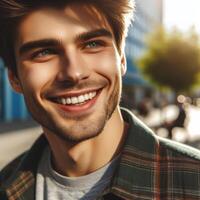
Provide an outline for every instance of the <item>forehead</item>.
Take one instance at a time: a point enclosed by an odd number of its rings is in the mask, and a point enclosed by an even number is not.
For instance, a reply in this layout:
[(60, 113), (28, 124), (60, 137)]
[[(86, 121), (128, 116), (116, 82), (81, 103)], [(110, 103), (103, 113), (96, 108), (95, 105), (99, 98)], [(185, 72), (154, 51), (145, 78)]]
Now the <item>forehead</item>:
[(99, 28), (103, 28), (108, 29), (112, 34), (112, 30), (105, 16), (94, 7), (90, 5), (85, 5), (71, 4), (73, 5), (68, 5), (62, 8), (43, 7), (33, 11), (21, 20), (18, 27), (17, 32), (17, 38), (18, 42), (24, 42), (29, 39), (27, 37), (31, 38), (33, 40), (38, 38), (36, 37), (44, 37), (53, 35), (57, 34), (57, 35), (65, 33), (68, 35), (76, 34), (76, 32), (84, 32)]

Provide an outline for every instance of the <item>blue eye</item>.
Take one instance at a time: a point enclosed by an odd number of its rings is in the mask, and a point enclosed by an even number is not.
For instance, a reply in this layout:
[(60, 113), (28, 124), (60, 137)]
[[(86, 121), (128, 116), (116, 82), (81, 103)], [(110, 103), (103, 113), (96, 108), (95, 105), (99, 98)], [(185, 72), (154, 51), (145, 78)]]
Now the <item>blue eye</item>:
[(46, 50), (43, 50), (38, 53), (37, 52), (37, 57), (40, 57), (45, 56), (53, 53), (48, 49), (44, 49)]
[(100, 44), (96, 41), (91, 41), (93, 42), (89, 42), (86, 44), (86, 48), (94, 48), (100, 46)]
[(52, 49), (41, 49), (43, 50), (39, 50), (33, 53), (32, 56), (33, 59), (41, 58), (45, 57), (44, 58), (48, 56), (55, 55), (56, 54), (56, 50)]

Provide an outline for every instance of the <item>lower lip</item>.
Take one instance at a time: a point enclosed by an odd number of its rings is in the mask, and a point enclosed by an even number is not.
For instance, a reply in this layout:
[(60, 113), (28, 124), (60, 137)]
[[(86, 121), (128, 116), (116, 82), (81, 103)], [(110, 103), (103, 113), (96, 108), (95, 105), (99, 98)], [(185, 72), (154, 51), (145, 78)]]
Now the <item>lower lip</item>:
[(89, 100), (85, 103), (77, 105), (69, 104), (71, 105), (64, 105), (58, 104), (59, 108), (64, 111), (66, 112), (73, 113), (77, 113), (84, 112), (92, 108), (96, 102), (98, 98), (99, 94), (100, 96), (100, 90), (95, 97), (93, 99)]

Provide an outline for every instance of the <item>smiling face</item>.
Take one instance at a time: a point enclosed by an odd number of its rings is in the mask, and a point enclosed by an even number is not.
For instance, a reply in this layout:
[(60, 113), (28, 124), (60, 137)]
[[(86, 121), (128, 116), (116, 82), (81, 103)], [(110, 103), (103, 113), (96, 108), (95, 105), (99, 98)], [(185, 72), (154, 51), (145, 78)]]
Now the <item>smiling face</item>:
[(124, 58), (118, 53), (112, 31), (105, 18), (93, 9), (89, 9), (83, 6), (74, 5), (61, 9), (43, 8), (33, 12), (23, 19), (19, 25), (15, 47), (15, 51), (18, 73), (18, 79), (10, 72), (9, 78), (14, 89), (19, 92), (23, 93), (28, 108), (34, 119), (40, 123), (46, 132), (55, 134), (68, 141), (77, 142), (97, 136), (103, 129), (110, 118), (112, 118), (118, 106), (121, 93), (121, 77), (124, 66)]

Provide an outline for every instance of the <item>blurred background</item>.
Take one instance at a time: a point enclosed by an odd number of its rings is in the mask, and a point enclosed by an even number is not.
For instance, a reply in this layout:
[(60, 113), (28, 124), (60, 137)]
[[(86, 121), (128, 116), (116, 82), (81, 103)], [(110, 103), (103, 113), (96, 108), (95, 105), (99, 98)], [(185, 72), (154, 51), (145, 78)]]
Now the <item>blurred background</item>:
[[(136, 0), (136, 9), (134, 22), (130, 28), (126, 43), (127, 72), (123, 79), (123, 91), (121, 105), (128, 108), (141, 119), (160, 136), (184, 143), (200, 149), (200, 124), (198, 121), (200, 118), (200, 22), (200, 14), (199, 10), (200, 4), (200, 0)], [(41, 128), (33, 121), (26, 108), (23, 97), (13, 92), (9, 85), (3, 60), (0, 59), (0, 169), (7, 163), (30, 146), (33, 142), (41, 133)]]

